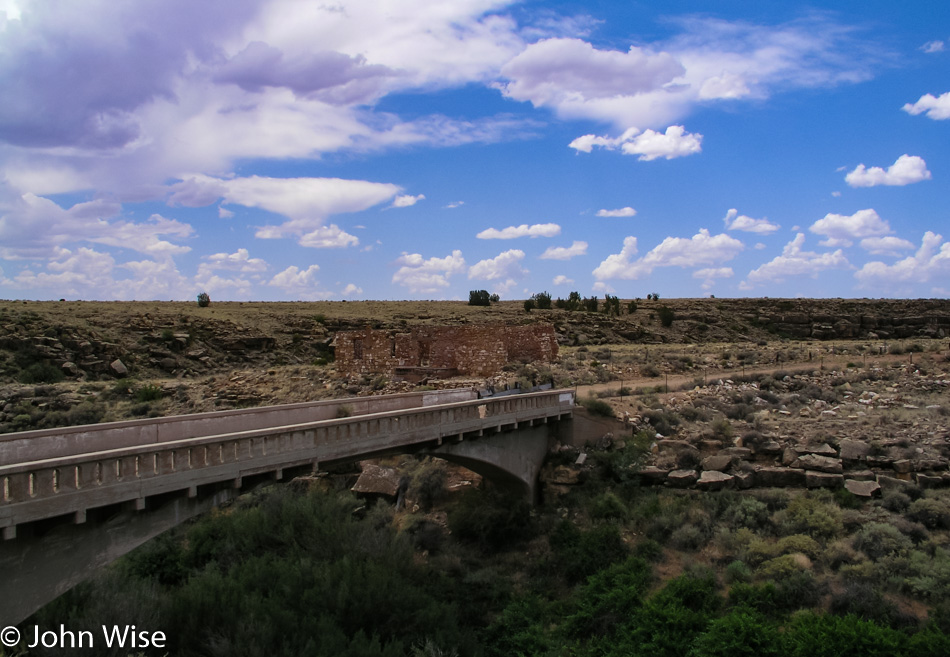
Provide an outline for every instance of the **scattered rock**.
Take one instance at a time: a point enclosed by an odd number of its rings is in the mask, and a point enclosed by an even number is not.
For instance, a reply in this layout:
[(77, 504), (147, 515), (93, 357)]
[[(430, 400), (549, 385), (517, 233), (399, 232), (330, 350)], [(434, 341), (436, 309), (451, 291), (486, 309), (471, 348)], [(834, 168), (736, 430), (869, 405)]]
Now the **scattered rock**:
[(869, 498), (879, 493), (882, 488), (880, 484), (875, 481), (862, 481), (851, 479), (847, 479), (844, 483), (845, 488), (850, 492), (856, 496)]
[(761, 467), (755, 471), (755, 482), (757, 486), (764, 487), (803, 487), (805, 484), (805, 474), (804, 470), (784, 467)]
[(686, 488), (690, 487), (698, 480), (699, 476), (696, 470), (676, 470), (669, 473), (666, 481), (670, 486), (678, 488)]
[(840, 474), (843, 472), (841, 459), (822, 456), (815, 454), (806, 454), (801, 456), (793, 466), (802, 468), (806, 470), (815, 470), (828, 473)]
[(806, 485), (809, 488), (838, 488), (843, 485), (844, 479), (843, 474), (836, 474), (812, 471), (806, 471), (805, 475)]
[(721, 490), (724, 488), (734, 486), (734, 476), (722, 472), (711, 470), (704, 470), (696, 483), (696, 487), (701, 490), (714, 491)]
[(126, 366), (120, 359), (115, 359), (109, 366), (114, 375), (118, 377), (123, 377), (128, 374), (128, 370)]
[(702, 462), (702, 467), (704, 471), (717, 471), (722, 472), (730, 468), (734, 457), (728, 455), (722, 454), (704, 458)]
[(841, 459), (847, 461), (856, 461), (863, 460), (870, 454), (870, 445), (864, 442), (845, 439), (839, 442), (840, 456)]

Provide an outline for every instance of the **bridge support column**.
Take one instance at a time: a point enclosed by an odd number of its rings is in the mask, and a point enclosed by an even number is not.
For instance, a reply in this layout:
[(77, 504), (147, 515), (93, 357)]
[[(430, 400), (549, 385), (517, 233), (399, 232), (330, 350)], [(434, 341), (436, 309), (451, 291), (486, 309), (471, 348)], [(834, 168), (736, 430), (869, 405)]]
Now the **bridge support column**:
[(446, 442), (431, 451), (432, 455), (464, 466), (500, 484), (519, 488), (534, 504), (538, 499), (538, 476), (552, 440), (550, 425), (540, 425), (511, 432), (503, 432), (459, 442)]
[(41, 536), (28, 536), (0, 542), (0, 623), (11, 625), (21, 622), (41, 607), (89, 577), (98, 569), (149, 540), (189, 518), (204, 512), (235, 497), (236, 491), (225, 489), (209, 496), (198, 498), (179, 497), (147, 513), (124, 510), (105, 523), (63, 524)]

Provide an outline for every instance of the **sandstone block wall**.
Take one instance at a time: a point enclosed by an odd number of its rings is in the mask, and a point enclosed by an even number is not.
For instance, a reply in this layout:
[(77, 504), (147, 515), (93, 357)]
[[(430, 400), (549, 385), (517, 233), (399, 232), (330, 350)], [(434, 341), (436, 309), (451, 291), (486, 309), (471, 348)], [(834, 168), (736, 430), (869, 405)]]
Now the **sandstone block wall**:
[(358, 331), (342, 331), (337, 333), (334, 342), (338, 370), (345, 375), (369, 374), (373, 373), (393, 375), (397, 367), (419, 367), (454, 370), (463, 375), (489, 376), (512, 361), (552, 361), (557, 357), (558, 346), (553, 327), (547, 323), (521, 326), (490, 325), (478, 326), (420, 326), (401, 333), (386, 330), (366, 329)]

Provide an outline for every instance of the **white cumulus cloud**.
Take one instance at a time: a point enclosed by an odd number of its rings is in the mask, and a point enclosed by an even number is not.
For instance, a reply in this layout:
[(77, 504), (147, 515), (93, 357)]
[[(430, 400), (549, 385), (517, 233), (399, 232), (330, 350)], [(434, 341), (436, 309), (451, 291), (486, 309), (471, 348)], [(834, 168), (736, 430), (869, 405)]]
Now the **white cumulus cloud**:
[(596, 216), (601, 217), (631, 217), (637, 214), (636, 210), (631, 207), (627, 206), (622, 208), (609, 210), (607, 209), (601, 209), (597, 211)]
[(443, 258), (433, 257), (425, 260), (421, 254), (416, 253), (412, 254), (403, 253), (394, 263), (400, 266), (392, 278), (393, 283), (407, 287), (412, 293), (433, 293), (440, 292), (450, 285), (449, 278), (454, 275), (465, 271), (465, 261), (460, 250), (454, 250), (451, 254)]
[(932, 176), (923, 159), (918, 156), (912, 156), (905, 154), (898, 158), (896, 162), (885, 170), (880, 167), (866, 168), (863, 163), (846, 175), (845, 180), (852, 187), (871, 187), (880, 185), (897, 186), (903, 186), (926, 180), (930, 180)]
[(842, 215), (830, 213), (810, 226), (808, 231), (827, 237), (819, 245), (828, 247), (851, 246), (855, 240), (871, 237), (879, 237), (889, 235), (892, 231), (888, 223), (879, 216), (875, 210), (871, 209), (856, 211), (853, 215)]
[(556, 275), (552, 281), (552, 284), (557, 286), (562, 285), (574, 284), (576, 282), (572, 279), (564, 275)]
[(941, 52), (945, 51), (945, 45), (944, 41), (940, 40), (934, 40), (926, 43), (920, 48), (923, 52), (930, 54)]
[(512, 249), (504, 252), (493, 258), (480, 261), (469, 268), (468, 279), (494, 280), (505, 279), (512, 279), (516, 280), (524, 277), (528, 272), (520, 266), (525, 257), (525, 253), (517, 249)]
[(884, 237), (869, 237), (861, 240), (860, 246), (867, 251), (876, 255), (883, 255), (898, 256), (901, 252), (913, 249), (915, 244), (907, 240), (891, 236)]
[(714, 236), (706, 229), (701, 229), (697, 234), (690, 238), (668, 237), (641, 258), (635, 260), (631, 259), (637, 252), (637, 241), (635, 237), (626, 237), (621, 253), (608, 256), (592, 273), (599, 280), (616, 278), (627, 279), (638, 279), (651, 273), (655, 268), (668, 266), (689, 267), (704, 265), (716, 265), (734, 258), (745, 248), (742, 242), (723, 233)]
[(529, 237), (533, 238), (542, 237), (553, 237), (560, 234), (561, 228), (558, 224), (550, 223), (541, 224), (512, 226), (501, 229), (489, 228), (480, 232), (475, 236), (479, 239), (514, 239), (524, 237)]
[(866, 288), (893, 290), (904, 286), (944, 280), (950, 273), (950, 243), (944, 243), (941, 235), (927, 231), (922, 239), (920, 247), (914, 255), (898, 261), (891, 265), (876, 261), (867, 263), (854, 275)]
[(587, 254), (588, 243), (585, 241), (574, 241), (570, 247), (549, 247), (538, 259), (564, 260), (568, 260), (574, 257)]
[(426, 198), (424, 194), (420, 194), (415, 196), (411, 195), (402, 195), (396, 196), (391, 207), (398, 208), (410, 207), (422, 200)]
[(568, 145), (578, 151), (590, 153), (595, 146), (613, 150), (620, 149), (622, 153), (630, 155), (639, 155), (639, 161), (651, 161), (659, 158), (672, 159), (700, 153), (703, 136), (697, 133), (688, 133), (683, 126), (673, 125), (668, 127), (663, 134), (650, 129), (640, 132), (634, 128), (628, 129), (620, 137), (612, 138), (604, 136), (586, 135), (577, 138)]
[(771, 223), (765, 218), (757, 219), (743, 215), (739, 215), (737, 209), (729, 209), (724, 219), (724, 223), (727, 230), (735, 230), (755, 233), (758, 234), (769, 234), (778, 230), (781, 226)]
[(903, 106), (902, 110), (916, 116), (924, 112), (928, 118), (935, 120), (944, 120), (950, 118), (950, 92), (946, 92), (937, 97), (930, 94), (924, 94), (915, 104), (908, 103)]
[(809, 252), (802, 249), (806, 237), (804, 233), (798, 233), (792, 241), (786, 244), (781, 255), (751, 271), (747, 277), (748, 284), (752, 285), (783, 281), (786, 277), (806, 275), (816, 277), (819, 272), (828, 269), (849, 267), (850, 264), (841, 249), (831, 252), (821, 253)]

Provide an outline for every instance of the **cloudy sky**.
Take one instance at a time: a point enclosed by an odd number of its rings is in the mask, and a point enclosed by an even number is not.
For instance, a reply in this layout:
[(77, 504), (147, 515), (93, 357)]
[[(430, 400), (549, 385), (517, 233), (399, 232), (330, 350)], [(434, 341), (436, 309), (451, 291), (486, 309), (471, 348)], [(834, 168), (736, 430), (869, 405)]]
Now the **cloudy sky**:
[(466, 299), (473, 288), (516, 299), (541, 291), (638, 297), (755, 296), (950, 297), (950, 4), (945, 0), (802, 3), (685, 1), (318, 0), (0, 0), (0, 297), (11, 299), (192, 299), (203, 290), (214, 300), (377, 299)]

